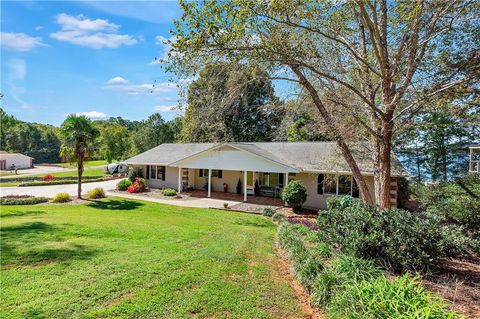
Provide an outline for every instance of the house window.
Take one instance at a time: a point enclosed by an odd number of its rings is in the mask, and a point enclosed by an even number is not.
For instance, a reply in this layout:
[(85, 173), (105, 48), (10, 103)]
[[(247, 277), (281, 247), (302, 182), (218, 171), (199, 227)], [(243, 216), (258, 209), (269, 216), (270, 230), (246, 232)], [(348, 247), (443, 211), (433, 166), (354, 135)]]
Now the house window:
[(352, 180), (351, 176), (344, 175), (340, 175), (338, 178), (338, 194), (336, 195), (351, 195), (352, 187)]
[(324, 185), (324, 174), (319, 174), (317, 180), (317, 194), (323, 195), (324, 193), (323, 187)]
[[(212, 170), (212, 177), (216, 177), (221, 179), (223, 176), (223, 171), (221, 170)], [(199, 169), (199, 177), (208, 177), (208, 169)]]
[(324, 194), (331, 194), (336, 195), (337, 193), (337, 176), (332, 174), (325, 174), (324, 180), (324, 184), (323, 188)]
[(323, 174), (319, 174), (317, 180), (317, 194), (322, 195), (322, 194), (331, 195), (350, 195), (353, 197), (359, 197), (359, 190), (357, 185), (354, 179), (351, 175), (343, 175)]
[(155, 179), (164, 181), (165, 179), (165, 166), (159, 166), (154, 165), (150, 166), (150, 179)]

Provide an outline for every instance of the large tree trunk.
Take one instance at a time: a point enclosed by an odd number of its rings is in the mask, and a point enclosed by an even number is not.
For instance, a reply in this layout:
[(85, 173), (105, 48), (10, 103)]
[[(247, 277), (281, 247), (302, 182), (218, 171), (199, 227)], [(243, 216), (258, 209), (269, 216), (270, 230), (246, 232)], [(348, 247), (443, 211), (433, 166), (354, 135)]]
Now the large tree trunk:
[(357, 164), (348, 146), (342, 136), (332, 117), (330, 115), (324, 106), (316, 90), (296, 65), (291, 66), (292, 71), (296, 74), (300, 81), (300, 82), (310, 94), (314, 103), (319, 111), (327, 126), (331, 131), (334, 138), (352, 172), (353, 177), (354, 177), (360, 192), (361, 198), (368, 203), (373, 204), (370, 192)]
[(80, 200), (81, 198), (82, 179), (84, 161), (84, 157), (83, 154), (79, 154), (77, 158), (77, 195)]

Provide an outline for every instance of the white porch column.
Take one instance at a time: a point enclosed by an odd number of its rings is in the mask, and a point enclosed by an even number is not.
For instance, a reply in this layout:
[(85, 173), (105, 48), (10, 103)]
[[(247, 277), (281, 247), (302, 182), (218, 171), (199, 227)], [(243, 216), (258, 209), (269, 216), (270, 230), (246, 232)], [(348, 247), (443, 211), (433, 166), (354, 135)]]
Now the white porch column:
[[(288, 175), (289, 173), (287, 172), (284, 174), (285, 178), (284, 185), (284, 190), (285, 188), (288, 183)], [(288, 204), (289, 203), (285, 202), (285, 206), (288, 206)]]
[(211, 175), (212, 171), (210, 168), (208, 171), (208, 196), (210, 199), (211, 195)]
[(244, 171), (244, 184), (243, 182), (244, 186), (244, 202), (247, 202), (247, 171)]
[(178, 193), (182, 192), (182, 169), (180, 166), (178, 169), (178, 187), (177, 189)]

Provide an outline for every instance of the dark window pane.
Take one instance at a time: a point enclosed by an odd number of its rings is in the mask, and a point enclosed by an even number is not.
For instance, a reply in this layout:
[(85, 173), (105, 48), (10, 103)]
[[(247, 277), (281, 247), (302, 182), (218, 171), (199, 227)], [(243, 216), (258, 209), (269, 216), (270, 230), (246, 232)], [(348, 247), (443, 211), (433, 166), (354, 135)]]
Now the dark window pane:
[(337, 180), (336, 175), (330, 174), (326, 174), (324, 177), (324, 194), (336, 194), (336, 192)]
[(152, 179), (156, 179), (156, 166), (150, 166), (150, 178)]
[(344, 175), (340, 175), (338, 179), (338, 195), (350, 195), (351, 191), (351, 176)]
[(324, 175), (323, 174), (319, 174), (318, 176), (317, 183), (317, 194), (321, 194), (321, 196), (324, 192), (323, 191)]
[(220, 178), (220, 180), (223, 176), (223, 171), (222, 170), (218, 170), (218, 178)]
[(353, 179), (352, 192), (352, 197), (359, 198), (359, 189), (357, 184), (355, 180), (356, 179)]
[(203, 169), (199, 169), (199, 177), (203, 177), (204, 176), (204, 172)]

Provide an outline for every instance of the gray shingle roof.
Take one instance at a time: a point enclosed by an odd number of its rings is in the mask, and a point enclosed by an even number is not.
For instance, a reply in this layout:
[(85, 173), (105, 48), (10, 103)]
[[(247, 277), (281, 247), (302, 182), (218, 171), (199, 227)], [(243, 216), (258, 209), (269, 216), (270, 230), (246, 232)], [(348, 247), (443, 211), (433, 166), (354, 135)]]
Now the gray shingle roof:
[[(303, 171), (336, 172), (350, 172), (350, 169), (340, 152), (335, 142), (252, 142), (236, 143), (232, 142), (227, 144), (262, 157), (270, 159), (278, 163), (296, 168)], [(188, 143), (186, 144), (163, 144), (143, 153), (126, 160), (127, 164), (150, 164), (167, 165), (211, 148), (221, 143)], [(360, 168), (363, 173), (373, 173), (374, 169), (371, 157), (371, 151), (366, 144), (359, 144), (351, 147), (352, 152)], [(405, 171), (394, 155), (392, 161), (392, 175), (396, 176), (401, 175), (405, 175)]]

